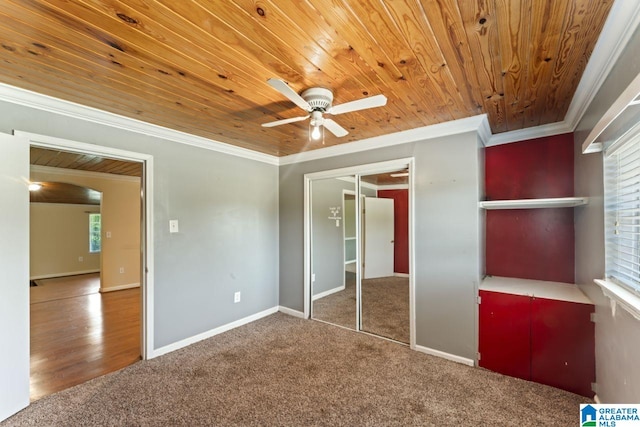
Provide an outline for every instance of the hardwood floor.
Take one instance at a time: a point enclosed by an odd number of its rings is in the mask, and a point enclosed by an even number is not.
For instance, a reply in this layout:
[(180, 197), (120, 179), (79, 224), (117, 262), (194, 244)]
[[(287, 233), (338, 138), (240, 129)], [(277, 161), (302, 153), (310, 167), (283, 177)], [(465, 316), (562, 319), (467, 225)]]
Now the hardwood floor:
[(140, 360), (140, 341), (141, 337), (140, 314), (140, 288), (99, 294), (99, 274), (92, 274), (64, 278), (49, 279), (38, 281), (39, 286), (30, 288), (31, 300), (31, 368), (30, 387), (32, 401), (124, 367)]

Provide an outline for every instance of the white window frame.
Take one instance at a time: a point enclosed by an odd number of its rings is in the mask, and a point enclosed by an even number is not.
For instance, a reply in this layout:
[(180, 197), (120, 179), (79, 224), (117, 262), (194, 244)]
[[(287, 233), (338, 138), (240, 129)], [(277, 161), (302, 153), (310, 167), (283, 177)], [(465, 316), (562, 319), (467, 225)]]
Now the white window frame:
[[(89, 253), (93, 254), (102, 252), (101, 251), (102, 243), (102, 220), (101, 213), (97, 212), (93, 212), (89, 214)], [(98, 235), (100, 238), (100, 248), (97, 250), (93, 250), (92, 247), (92, 220), (91, 220), (94, 215), (98, 215), (100, 219), (100, 228), (98, 231)]]
[[(613, 316), (617, 306), (619, 305), (640, 321), (640, 274), (636, 273), (629, 274), (629, 268), (636, 270), (640, 269), (640, 175), (640, 161), (631, 164), (630, 159), (636, 159), (640, 151), (640, 129), (636, 126), (621, 138), (605, 150), (603, 158), (604, 166), (604, 186), (605, 246), (606, 263), (605, 270), (605, 280), (594, 280), (602, 289), (605, 295), (610, 298)], [(622, 209), (638, 211), (630, 225), (627, 217), (627, 226), (622, 226), (620, 213)], [(622, 166), (628, 175), (637, 176), (632, 185), (627, 182), (620, 184), (619, 177)], [(638, 197), (628, 198), (628, 190), (630, 186), (638, 187)], [(620, 193), (624, 193), (623, 202)], [(630, 175), (629, 170), (634, 170)]]

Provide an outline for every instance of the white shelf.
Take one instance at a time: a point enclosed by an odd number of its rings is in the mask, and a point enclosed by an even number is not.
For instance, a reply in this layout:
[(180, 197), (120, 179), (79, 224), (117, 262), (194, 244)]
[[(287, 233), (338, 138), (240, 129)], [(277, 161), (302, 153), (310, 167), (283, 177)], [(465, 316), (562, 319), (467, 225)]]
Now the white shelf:
[(587, 204), (588, 202), (588, 197), (566, 197), (564, 198), (527, 199), (506, 200), (484, 201), (479, 202), (479, 207), (490, 210), (491, 209), (523, 209), (546, 208), (555, 208), (574, 207)]
[(493, 276), (489, 276), (484, 278), (479, 288), (480, 290), (497, 292), (541, 298), (564, 301), (588, 304), (593, 304), (589, 298), (581, 291), (577, 285), (566, 283), (525, 279)]

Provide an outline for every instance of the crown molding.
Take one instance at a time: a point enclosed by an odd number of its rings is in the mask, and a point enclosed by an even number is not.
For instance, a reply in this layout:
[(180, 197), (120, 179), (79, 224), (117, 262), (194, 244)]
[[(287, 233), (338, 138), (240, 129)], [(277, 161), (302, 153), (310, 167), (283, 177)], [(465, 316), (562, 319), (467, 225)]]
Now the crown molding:
[(512, 131), (494, 134), (489, 138), (485, 144), (486, 147), (510, 143), (544, 137), (573, 132), (573, 128), (564, 121)]
[(483, 146), (487, 146), (489, 142), (492, 135), (492, 134), (488, 120), (486, 115), (484, 115), (484, 119), (481, 122), (479, 127), (478, 128), (478, 135)]
[(440, 137), (476, 131), (482, 126), (483, 119), (486, 122), (486, 115), (479, 115), (408, 130), (383, 135), (352, 142), (314, 150), (291, 155), (280, 157), (279, 162), (281, 166), (355, 153), (413, 142), (424, 141)]
[(622, 53), (628, 42), (640, 24), (640, 2), (634, 1), (616, 0), (612, 7), (580, 81), (565, 117), (564, 121), (569, 124), (573, 132), (586, 111)]
[(190, 134), (134, 119), (42, 94), (5, 84), (0, 83), (0, 100), (94, 123), (171, 141), (239, 157), (274, 165), (278, 165), (278, 157), (239, 147), (218, 141)]
[(133, 176), (122, 175), (98, 172), (81, 170), (60, 168), (47, 166), (35, 165), (30, 165), (30, 173), (39, 173), (57, 176), (79, 177), (94, 178), (115, 181), (121, 181), (139, 183), (141, 182), (141, 178)]

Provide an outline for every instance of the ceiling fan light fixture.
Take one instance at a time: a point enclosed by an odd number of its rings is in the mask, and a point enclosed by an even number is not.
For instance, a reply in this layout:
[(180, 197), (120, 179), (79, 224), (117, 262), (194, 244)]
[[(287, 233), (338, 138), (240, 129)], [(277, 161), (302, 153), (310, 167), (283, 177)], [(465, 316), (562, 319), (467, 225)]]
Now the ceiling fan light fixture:
[(309, 123), (309, 137), (311, 142), (317, 142), (321, 141), (324, 145), (324, 125), (323, 127), (324, 120), (321, 111), (313, 111), (311, 114), (311, 119)]
[(311, 116), (308, 138), (310, 142), (321, 140), (324, 145), (324, 128), (338, 138), (346, 136), (349, 132), (335, 121), (329, 118), (325, 118), (323, 114), (338, 115), (386, 105), (387, 98), (382, 94), (347, 102), (333, 107), (333, 94), (330, 89), (319, 87), (314, 87), (307, 89), (300, 94), (293, 90), (285, 81), (275, 78), (267, 79), (267, 83), (299, 107), (308, 113), (309, 115), (278, 120), (262, 124), (263, 127), (272, 127), (305, 120)]
[(321, 131), (320, 126), (313, 126), (313, 128), (311, 132), (311, 138), (316, 141), (320, 139), (321, 135)]

